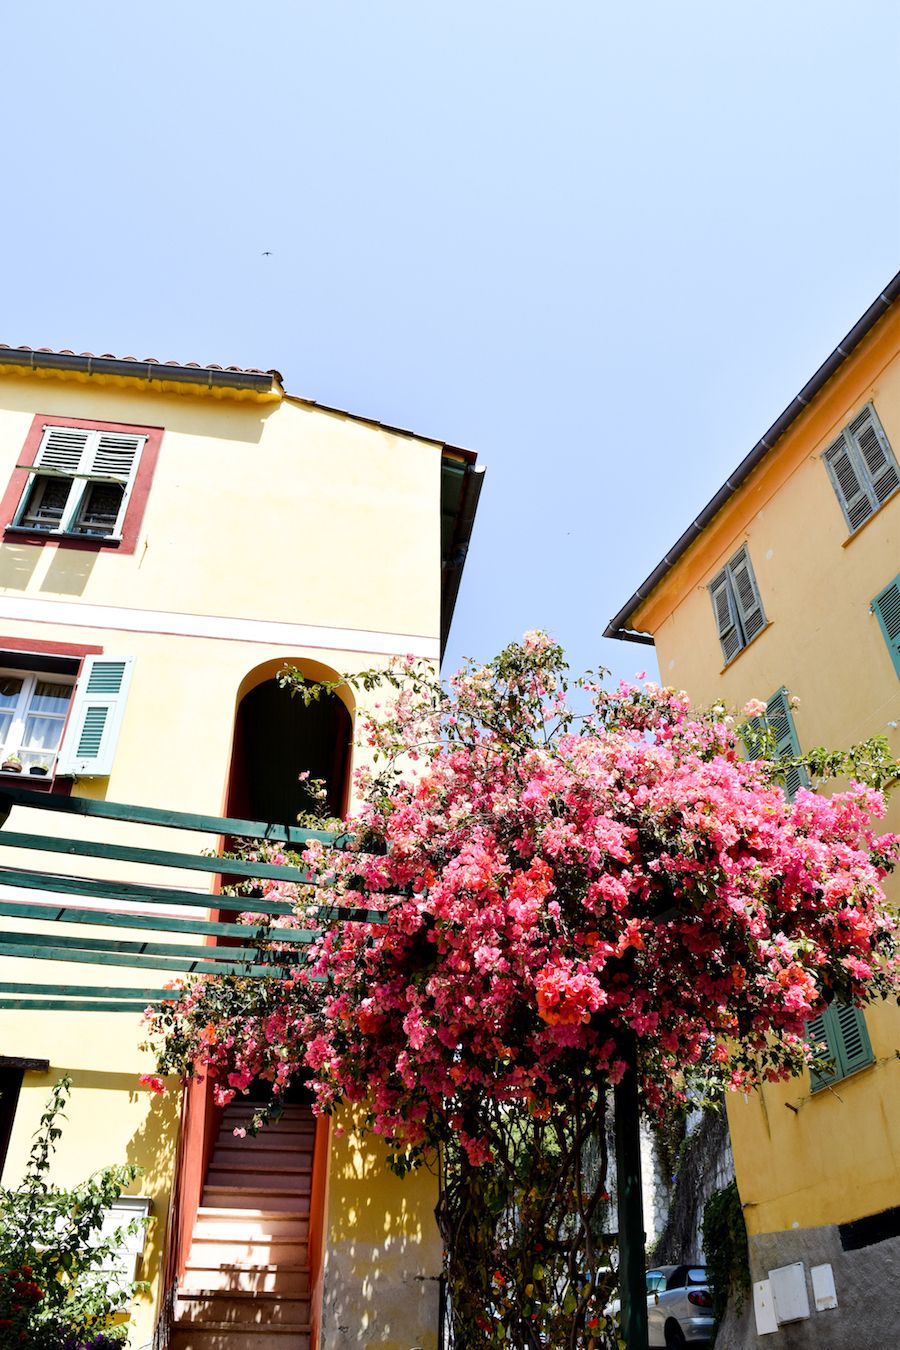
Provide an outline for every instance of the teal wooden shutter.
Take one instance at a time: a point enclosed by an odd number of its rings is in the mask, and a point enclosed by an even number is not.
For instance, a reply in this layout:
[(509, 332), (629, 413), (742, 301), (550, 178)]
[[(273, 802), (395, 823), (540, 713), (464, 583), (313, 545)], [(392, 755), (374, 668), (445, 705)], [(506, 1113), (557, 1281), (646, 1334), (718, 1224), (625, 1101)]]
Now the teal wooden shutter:
[[(766, 721), (775, 741), (774, 753), (777, 758), (782, 761), (798, 758), (801, 752), (792, 713), (790, 709), (787, 691), (783, 687), (768, 700)], [(809, 786), (809, 778), (805, 768), (792, 766), (785, 772), (785, 796), (792, 801), (798, 789)]]
[(737, 622), (731, 591), (731, 582), (726, 568), (713, 579), (710, 585), (710, 590), (719, 638), (726, 663), (731, 660), (744, 645), (741, 632)]
[(58, 760), (57, 772), (64, 775), (87, 776), (108, 776), (111, 770), (134, 665), (134, 658), (112, 659), (105, 657), (87, 657), (78, 682), (67, 729)]
[(806, 1025), (807, 1038), (812, 1045), (821, 1049), (832, 1061), (830, 1068), (818, 1071), (810, 1069), (811, 1091), (816, 1092), (836, 1081), (841, 1076), (835, 1048), (828, 1035), (828, 1020), (830, 1008), (826, 1012), (811, 1020)]
[(871, 492), (878, 506), (887, 500), (900, 486), (900, 469), (873, 406), (869, 404), (852, 422), (849, 429), (858, 449), (870, 481)]
[(896, 672), (900, 678), (900, 574), (872, 601), (872, 608), (877, 616), (889, 650)]
[(811, 1090), (815, 1092), (873, 1063), (874, 1056), (862, 1012), (851, 1004), (835, 1003), (822, 1014), (808, 1022), (806, 1028), (807, 1036), (811, 1043), (825, 1047), (825, 1052), (831, 1060), (830, 1068), (820, 1072), (811, 1070)]
[(765, 616), (755, 577), (746, 547), (743, 547), (728, 564), (728, 571), (732, 579), (734, 593), (744, 634), (744, 645), (760, 632), (765, 625)]
[(868, 490), (857, 467), (852, 445), (846, 433), (842, 432), (840, 437), (823, 455), (835, 492), (849, 527), (854, 532), (874, 512), (874, 506)]
[(859, 1009), (850, 1004), (836, 1003), (828, 1010), (834, 1020), (839, 1057), (844, 1077), (874, 1062), (874, 1058), (863, 1014)]

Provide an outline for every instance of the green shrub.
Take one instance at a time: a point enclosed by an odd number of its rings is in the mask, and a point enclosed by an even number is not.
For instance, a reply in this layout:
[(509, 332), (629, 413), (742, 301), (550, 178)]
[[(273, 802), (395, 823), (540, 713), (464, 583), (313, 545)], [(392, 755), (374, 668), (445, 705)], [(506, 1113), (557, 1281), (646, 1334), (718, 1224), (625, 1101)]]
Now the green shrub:
[(145, 1220), (135, 1220), (103, 1240), (98, 1236), (105, 1217), (125, 1188), (141, 1174), (141, 1169), (131, 1165), (104, 1168), (73, 1189), (63, 1189), (49, 1184), (47, 1175), (61, 1130), (58, 1123), (71, 1089), (71, 1079), (64, 1077), (56, 1083), (40, 1121), (22, 1183), (14, 1189), (0, 1188), (0, 1350), (26, 1345), (33, 1350), (97, 1350), (127, 1343), (128, 1325), (124, 1318), (135, 1290), (147, 1287), (123, 1282), (116, 1269), (127, 1235)]
[(717, 1329), (723, 1317), (730, 1297), (734, 1295), (736, 1311), (740, 1312), (751, 1287), (748, 1244), (745, 1221), (736, 1182), (732, 1181), (729, 1185), (711, 1195), (704, 1208), (703, 1226), (703, 1239)]

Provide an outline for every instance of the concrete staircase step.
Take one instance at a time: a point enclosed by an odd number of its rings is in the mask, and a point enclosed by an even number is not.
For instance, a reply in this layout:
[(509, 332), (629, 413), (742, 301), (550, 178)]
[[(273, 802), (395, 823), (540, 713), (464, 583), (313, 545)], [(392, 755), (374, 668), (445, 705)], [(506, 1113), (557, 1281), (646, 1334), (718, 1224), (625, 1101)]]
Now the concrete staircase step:
[(249, 1164), (253, 1166), (281, 1166), (282, 1162), (300, 1168), (312, 1166), (313, 1156), (313, 1138), (282, 1141), (275, 1139), (264, 1139), (261, 1134), (257, 1139), (236, 1139), (228, 1135), (220, 1138), (213, 1152), (212, 1166), (235, 1166), (240, 1169)]
[(222, 1290), (300, 1297), (308, 1295), (310, 1275), (308, 1267), (301, 1264), (254, 1264), (236, 1262), (207, 1265), (187, 1263), (181, 1292), (217, 1291)]
[(175, 1321), (179, 1324), (211, 1324), (235, 1323), (242, 1331), (247, 1323), (270, 1329), (287, 1323), (295, 1326), (309, 1324), (310, 1301), (308, 1297), (258, 1294), (252, 1291), (203, 1290), (199, 1291), (181, 1291), (176, 1298)]
[(286, 1154), (283, 1164), (260, 1161), (253, 1157), (246, 1158), (243, 1163), (236, 1159), (228, 1158), (224, 1165), (215, 1161), (215, 1156), (211, 1163), (207, 1178), (208, 1184), (215, 1184), (215, 1180), (218, 1175), (224, 1175), (229, 1177), (244, 1176), (263, 1179), (286, 1177), (311, 1179), (312, 1168), (310, 1163), (304, 1164), (296, 1160), (294, 1154)]
[(226, 1322), (220, 1324), (210, 1323), (187, 1325), (175, 1325), (170, 1342), (170, 1350), (310, 1350), (310, 1325), (283, 1324), (277, 1327), (255, 1328), (249, 1326), (237, 1328), (234, 1323)]
[[(265, 1103), (256, 1101), (249, 1097), (236, 1096), (223, 1108), (226, 1114), (243, 1110), (250, 1113), (262, 1107)], [(288, 1103), (282, 1106), (280, 1118), (311, 1115), (312, 1111), (311, 1105), (299, 1103)]]
[(266, 1203), (266, 1207), (252, 1206), (201, 1206), (198, 1211), (194, 1234), (201, 1236), (220, 1236), (231, 1233), (236, 1239), (250, 1236), (308, 1238), (308, 1215), (287, 1213)]
[(316, 1127), (309, 1125), (270, 1125), (256, 1134), (235, 1134), (235, 1130), (244, 1130), (247, 1126), (248, 1115), (245, 1119), (225, 1120), (219, 1138), (234, 1143), (242, 1143), (251, 1147), (258, 1143), (272, 1143), (277, 1146), (284, 1142), (308, 1141), (310, 1148), (316, 1135)]
[(264, 1204), (270, 1213), (278, 1212), (302, 1219), (308, 1214), (310, 1193), (309, 1188), (292, 1190), (282, 1187), (263, 1188), (258, 1185), (246, 1187), (216, 1185), (205, 1189), (203, 1197), (204, 1204), (210, 1206), (225, 1205), (233, 1209), (257, 1209)]
[[(316, 1119), (310, 1108), (288, 1108), (277, 1118), (272, 1119), (262, 1125), (263, 1132), (276, 1131), (283, 1128), (295, 1128), (299, 1127), (314, 1128)], [(230, 1128), (233, 1123), (243, 1124), (254, 1119), (256, 1112), (255, 1108), (249, 1105), (236, 1106), (232, 1104), (224, 1109), (222, 1120), (224, 1125)]]
[(220, 1264), (230, 1266), (236, 1263), (251, 1265), (304, 1265), (308, 1258), (308, 1242), (306, 1238), (291, 1238), (248, 1235), (242, 1238), (230, 1233), (224, 1237), (217, 1235), (208, 1236), (198, 1235), (195, 1230), (189, 1256), (189, 1264), (199, 1267), (208, 1267)]

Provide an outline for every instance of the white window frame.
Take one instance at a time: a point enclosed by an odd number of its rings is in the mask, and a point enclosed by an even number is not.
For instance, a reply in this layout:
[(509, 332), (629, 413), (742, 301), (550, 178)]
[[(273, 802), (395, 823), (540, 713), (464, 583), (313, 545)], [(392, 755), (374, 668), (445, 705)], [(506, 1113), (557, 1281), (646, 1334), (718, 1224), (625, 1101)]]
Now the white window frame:
[[(45, 671), (36, 672), (0, 666), (0, 677), (10, 677), (22, 680), (22, 686), (13, 713), (8, 734), (0, 743), (0, 763), (13, 754), (21, 760), (23, 774), (27, 774), (32, 764), (47, 762), (48, 768), (47, 776), (52, 776), (57, 762), (68, 715), (75, 692), (76, 679), (74, 675)], [(60, 743), (55, 751), (24, 748), (23, 744), (26, 723), (32, 700), (39, 682), (62, 684), (69, 686), (72, 692), (68, 707), (60, 725)]]
[[(76, 427), (47, 423), (43, 425), (41, 442), (33, 465), (19, 465), (28, 469), (29, 476), (11, 523), (12, 528), (43, 536), (63, 536), (91, 540), (102, 539), (120, 543), (122, 536), (122, 528), (143, 450), (148, 438), (146, 434), (123, 432), (102, 428)], [(78, 528), (80, 514), (92, 484), (110, 484), (123, 486), (123, 494), (112, 530), (108, 534)], [(41, 480), (50, 481), (55, 479), (70, 480), (71, 484), (59, 523), (52, 526), (25, 523), (23, 518), (36, 483)], [(85, 434), (86, 439), (77, 460), (77, 468), (70, 470), (42, 465), (41, 461), (50, 436), (54, 432)], [(95, 460), (103, 438), (119, 437), (136, 441), (137, 445), (127, 473), (107, 473), (95, 471)]]

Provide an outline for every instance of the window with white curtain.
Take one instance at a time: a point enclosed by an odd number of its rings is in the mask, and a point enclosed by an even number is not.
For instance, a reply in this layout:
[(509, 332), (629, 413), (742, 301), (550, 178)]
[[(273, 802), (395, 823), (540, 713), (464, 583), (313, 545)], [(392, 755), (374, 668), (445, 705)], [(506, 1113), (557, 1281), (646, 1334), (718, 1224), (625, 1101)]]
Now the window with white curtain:
[(22, 761), (22, 773), (49, 774), (53, 771), (74, 686), (74, 678), (67, 675), (0, 668), (0, 755), (5, 762), (12, 756)]

